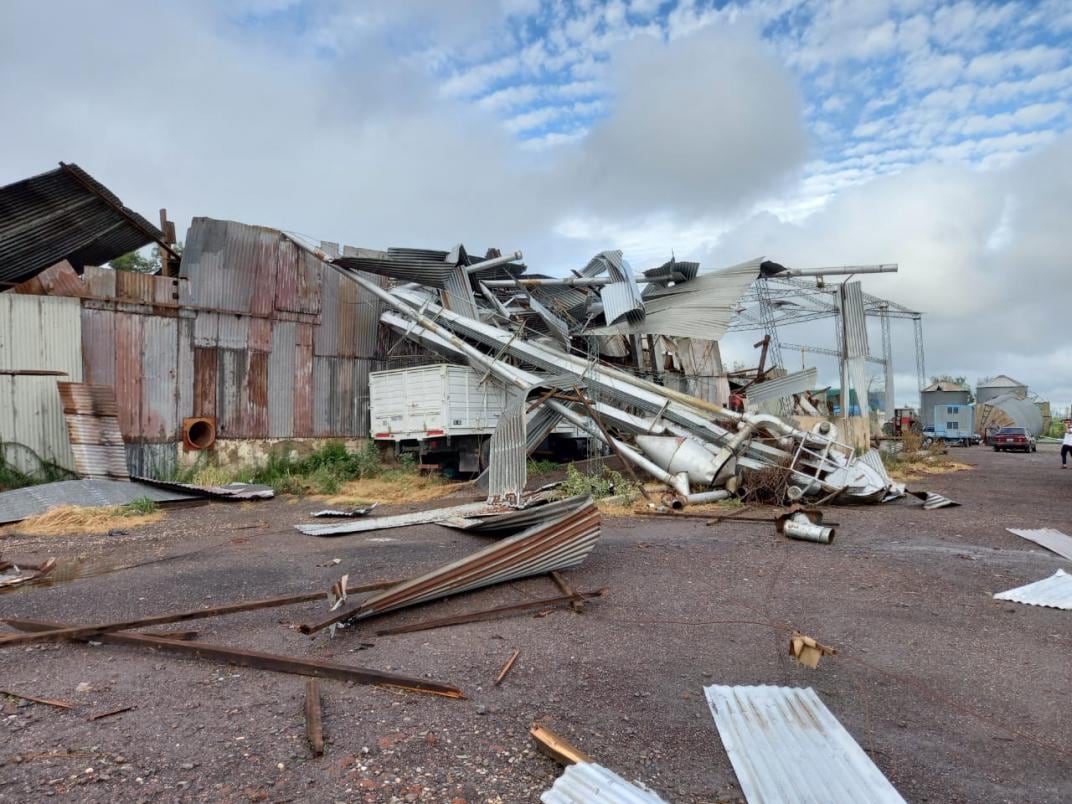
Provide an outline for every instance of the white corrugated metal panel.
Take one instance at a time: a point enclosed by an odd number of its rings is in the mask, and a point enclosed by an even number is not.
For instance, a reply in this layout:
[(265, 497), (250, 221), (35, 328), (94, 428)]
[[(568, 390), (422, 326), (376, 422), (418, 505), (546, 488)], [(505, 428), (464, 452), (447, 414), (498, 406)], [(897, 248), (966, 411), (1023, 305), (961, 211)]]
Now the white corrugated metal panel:
[(867, 357), (869, 353), (869, 347), (867, 334), (865, 305), (861, 281), (845, 282), (842, 291), (843, 296), (845, 337), (847, 348), (847, 358)]
[(768, 686), (713, 686), (705, 687), (706, 696), (720, 736), (746, 798), (752, 804), (760, 802), (807, 802), (811, 804), (860, 804), (864, 802), (904, 804), (904, 800), (812, 689)]
[(527, 481), (526, 394), (518, 393), (503, 410), (490, 441), (489, 458), (489, 501), (505, 500), (519, 505)]
[(1072, 610), (1072, 576), (1059, 568), (1052, 576), (1027, 585), (1002, 592), (993, 595), (994, 599), (1018, 602), (1028, 605), (1055, 608), (1065, 610)]
[(763, 259), (757, 259), (719, 271), (699, 276), (693, 280), (658, 290), (645, 299), (645, 315), (642, 321), (631, 323), (627, 321), (615, 325), (589, 330), (589, 334), (655, 334), (716, 340), (722, 337), (735, 316), (742, 296), (759, 274), (759, 266)]
[(614, 772), (595, 763), (582, 762), (568, 766), (552, 787), (541, 795), (540, 800), (543, 804), (666, 804), (665, 800), (652, 791), (630, 783)]
[(817, 368), (811, 368), (760, 383), (746, 390), (747, 398), (750, 403), (756, 403), (768, 400), (784, 398), (814, 388), (817, 382)]
[[(1037, 436), (1041, 434), (1043, 423), (1043, 417), (1037, 405), (1032, 401), (1010, 394), (1005, 394), (988, 400), (981, 408), (979, 417), (980, 421), (979, 426), (985, 429), (992, 422), (999, 426), (1015, 426), (1025, 428), (1031, 436)], [(990, 409), (996, 409), (1004, 414), (1010, 422), (1006, 423), (1001, 416), (995, 416)]]
[(1008, 531), (1016, 535), (1034, 542), (1047, 549), (1067, 559), (1072, 561), (1072, 537), (1054, 529), (1017, 529), (1007, 528)]
[[(34, 451), (43, 459), (74, 470), (74, 458), (70, 448), (62, 406), (56, 384), (57, 379), (75, 382), (82, 381), (81, 326), (80, 299), (72, 298), (11, 294), (0, 294), (0, 368), (65, 371), (67, 376), (0, 376), (0, 441), (20, 443)], [(8, 455), (23, 471), (33, 471), (39, 468), (34, 459), (22, 449)]]

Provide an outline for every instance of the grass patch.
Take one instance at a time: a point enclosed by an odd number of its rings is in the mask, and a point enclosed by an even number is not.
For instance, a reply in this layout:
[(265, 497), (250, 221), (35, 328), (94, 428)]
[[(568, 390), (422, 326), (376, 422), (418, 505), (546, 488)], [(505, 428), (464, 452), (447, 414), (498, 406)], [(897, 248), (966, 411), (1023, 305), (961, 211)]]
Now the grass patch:
[(561, 466), (558, 462), (551, 460), (544, 459), (536, 460), (530, 458), (527, 463), (527, 474), (530, 476), (539, 476), (548, 474), (557, 471)]
[(561, 498), (583, 495), (591, 495), (595, 501), (610, 497), (621, 497), (624, 503), (630, 504), (641, 496), (640, 486), (623, 476), (620, 472), (603, 467), (601, 472), (588, 474), (577, 469), (575, 465), (570, 464), (567, 468), (566, 478), (556, 490), (557, 496)]
[(948, 473), (972, 468), (968, 465), (957, 461), (949, 455), (949, 449), (945, 444), (937, 443), (927, 449), (923, 448), (920, 433), (906, 432), (901, 438), (902, 449), (896, 453), (882, 452), (881, 457), (888, 472), (894, 480), (902, 482), (913, 480), (926, 475)]
[(10, 526), (8, 531), (45, 536), (57, 536), (106, 533), (117, 527), (125, 529), (151, 524), (160, 520), (165, 516), (155, 502), (147, 498), (140, 498), (120, 506), (87, 507), (71, 506), (59, 506)]
[[(3, 491), (74, 478), (74, 474), (66, 469), (43, 459), (29, 448), (17, 443), (0, 442), (0, 491)], [(24, 453), (37, 468), (31, 471), (25, 471), (16, 466), (15, 455)]]

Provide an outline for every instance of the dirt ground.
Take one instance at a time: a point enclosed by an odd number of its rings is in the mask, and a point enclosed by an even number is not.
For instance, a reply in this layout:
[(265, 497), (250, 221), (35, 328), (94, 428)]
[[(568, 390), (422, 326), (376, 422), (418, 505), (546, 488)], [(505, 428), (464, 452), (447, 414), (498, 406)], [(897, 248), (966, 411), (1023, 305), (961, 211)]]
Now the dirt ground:
[[(916, 482), (962, 502), (963, 507), (924, 512), (916, 500), (828, 512), (841, 526), (832, 546), (784, 540), (765, 526), (658, 518), (604, 519), (603, 537), (587, 561), (569, 574), (576, 588), (610, 590), (581, 614), (567, 611), (377, 638), (375, 628), (558, 594), (548, 578), (529, 579), (386, 616), (340, 632), (336, 639), (303, 637), (295, 628), (324, 614), (321, 602), (176, 625), (198, 630), (201, 641), (333, 660), (454, 683), (468, 698), (455, 700), (322, 680), (326, 755), (312, 759), (304, 735), (303, 678), (108, 645), (48, 645), (0, 650), (0, 688), (75, 703), (71, 710), (8, 700), (0, 717), (0, 801), (31, 801), (54, 795), (80, 801), (219, 801), (534, 802), (562, 770), (535, 749), (527, 729), (538, 720), (626, 778), (641, 780), (672, 802), (738, 801), (742, 795), (703, 697), (704, 684), (811, 685), (907, 800), (945, 802), (1066, 802), (1072, 799), (1072, 613), (994, 601), (990, 594), (1048, 576), (1069, 562), (1005, 531), (1006, 527), (1053, 527), (1072, 533), (1072, 471), (1060, 471), (1056, 454), (996, 454), (977, 446), (957, 455), (976, 469)], [(0, 541), (5, 558), (89, 555), (81, 578), (0, 596), (0, 614), (74, 623), (112, 620), (274, 595), (325, 589), (345, 570), (353, 583), (409, 576), (476, 551), (485, 539), (433, 525), (325, 539), (301, 535), (290, 526), (306, 519), (316, 503), (279, 499), (259, 504), (217, 504), (171, 511), (162, 522), (122, 535), (71, 539), (10, 537)], [(812, 671), (795, 664), (786, 654), (790, 626), (839, 649)], [(514, 648), (521, 656), (501, 687), (491, 683)], [(91, 722), (88, 716), (126, 706), (133, 710)]]

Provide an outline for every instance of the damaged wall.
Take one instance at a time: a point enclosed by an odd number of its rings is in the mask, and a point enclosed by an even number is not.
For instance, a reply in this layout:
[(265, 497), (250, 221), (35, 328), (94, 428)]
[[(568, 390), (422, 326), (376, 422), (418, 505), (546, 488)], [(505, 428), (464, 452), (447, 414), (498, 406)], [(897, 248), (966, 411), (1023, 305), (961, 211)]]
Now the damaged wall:
[[(39, 470), (38, 460), (24, 448), (6, 445), (17, 444), (33, 451), (43, 460), (73, 471), (74, 462), (56, 382), (60, 379), (79, 383), (82, 379), (81, 330), (78, 299), (0, 293), (0, 433), (0, 442), (4, 442), (4, 459), (26, 473)], [(13, 373), (27, 370), (64, 371), (64, 376), (30, 376)]]

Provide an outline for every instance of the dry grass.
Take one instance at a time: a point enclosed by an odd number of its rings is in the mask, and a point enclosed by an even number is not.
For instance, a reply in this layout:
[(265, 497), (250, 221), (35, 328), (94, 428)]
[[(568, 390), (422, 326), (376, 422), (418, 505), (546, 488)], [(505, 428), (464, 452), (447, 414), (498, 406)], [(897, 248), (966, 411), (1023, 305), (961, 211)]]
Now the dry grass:
[(6, 532), (50, 536), (61, 536), (85, 534), (102, 534), (119, 527), (125, 530), (154, 523), (165, 517), (163, 512), (158, 510), (151, 513), (131, 513), (122, 506), (89, 507), (67, 506), (58, 506), (44, 513), (30, 517), (5, 528)]
[(958, 462), (945, 456), (928, 456), (914, 461), (898, 462), (892, 465), (887, 464), (887, 471), (894, 480), (901, 482), (911, 481), (927, 475), (942, 474), (973, 469), (971, 465)]
[(386, 503), (422, 502), (448, 496), (471, 485), (467, 483), (448, 483), (440, 477), (432, 475), (421, 475), (414, 472), (387, 472), (383, 477), (369, 478), (347, 482), (342, 485), (338, 494), (328, 497), (327, 502), (333, 505), (357, 505), (375, 502)]
[[(655, 506), (660, 506), (667, 487), (659, 485), (648, 485), (644, 487), (650, 496), (650, 500), (646, 500), (642, 495), (635, 495), (631, 500), (620, 497), (609, 497), (595, 501), (596, 505), (602, 515), (616, 517), (628, 517), (643, 516), (650, 513), (649, 502)], [(718, 516), (727, 514), (742, 507), (742, 503), (734, 498), (725, 501), (688, 505), (682, 513)]]

